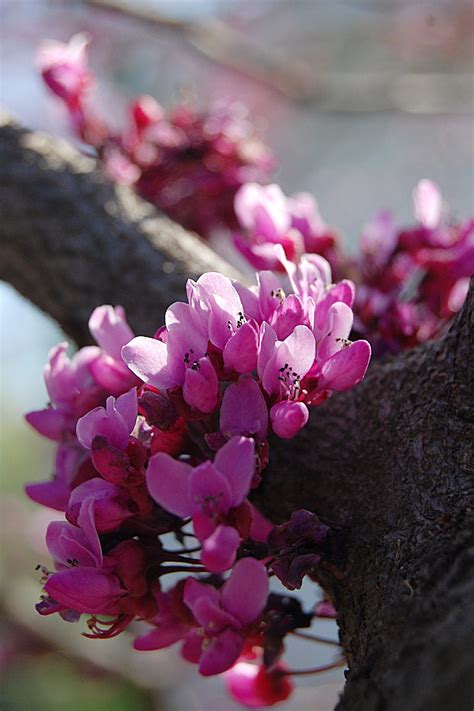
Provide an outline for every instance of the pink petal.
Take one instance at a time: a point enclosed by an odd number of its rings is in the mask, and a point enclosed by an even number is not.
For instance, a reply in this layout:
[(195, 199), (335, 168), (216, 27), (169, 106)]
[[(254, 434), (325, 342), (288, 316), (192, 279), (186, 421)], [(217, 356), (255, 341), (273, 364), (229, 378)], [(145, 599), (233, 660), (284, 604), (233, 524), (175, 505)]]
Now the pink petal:
[(136, 638), (133, 644), (134, 649), (138, 651), (148, 651), (166, 648), (172, 645), (183, 638), (188, 628), (183, 625), (175, 624), (177, 625), (161, 625), (157, 628)]
[(266, 368), (269, 362), (275, 355), (277, 344), (277, 337), (275, 332), (271, 326), (267, 322), (263, 322), (260, 328), (260, 344), (257, 363), (257, 370), (259, 378), (262, 379)]
[(213, 602), (208, 596), (202, 596), (195, 601), (192, 610), (194, 616), (197, 622), (204, 628), (205, 632), (212, 636), (219, 632), (226, 627), (237, 625), (239, 627), (239, 623), (228, 613), (221, 608), (218, 603)]
[(89, 329), (94, 339), (103, 350), (117, 360), (121, 360), (121, 349), (133, 339), (134, 335), (125, 318), (125, 312), (121, 306), (114, 307), (107, 305), (98, 307), (94, 310), (89, 320)]
[(181, 383), (176, 381), (175, 374), (168, 368), (168, 350), (167, 345), (155, 339), (140, 336), (135, 338), (122, 348), (122, 357), (132, 372), (145, 382), (159, 388), (167, 389)]
[(192, 631), (187, 634), (181, 650), (181, 656), (186, 660), (192, 663), (198, 663), (202, 653), (202, 648), (204, 640), (203, 636), (197, 631)]
[(229, 628), (213, 639), (201, 655), (199, 666), (199, 672), (204, 676), (209, 676), (222, 673), (231, 667), (236, 661), (240, 655), (243, 645), (243, 637), (230, 629)]
[(183, 599), (184, 603), (193, 611), (193, 609), (198, 600), (204, 597), (208, 598), (213, 603), (216, 605), (219, 603), (219, 593), (213, 585), (207, 584), (200, 582), (194, 578), (187, 578), (184, 588)]
[(302, 302), (299, 296), (295, 294), (289, 294), (284, 300), (272, 316), (271, 323), (276, 333), (279, 340), (284, 340), (292, 333), (296, 326), (305, 322), (305, 313)]
[(250, 372), (256, 368), (257, 360), (258, 333), (255, 327), (251, 323), (247, 322), (242, 325), (227, 342), (224, 348), (223, 354), (225, 367), (242, 374)]
[(266, 403), (259, 386), (251, 376), (243, 376), (237, 382), (230, 385), (225, 391), (220, 410), (220, 431), (227, 437), (235, 435), (256, 435), (261, 438), (266, 437), (268, 426), (268, 411)]
[(338, 352), (334, 355), (322, 365), (321, 376), (318, 385), (318, 389), (322, 390), (327, 389), (338, 391), (344, 391), (356, 385), (364, 376), (370, 360), (371, 354), (371, 348), (368, 342), (363, 340), (359, 340)]
[(161, 451), (150, 458), (146, 476), (148, 490), (153, 499), (169, 512), (182, 517), (190, 516), (191, 510), (191, 504), (189, 493), (190, 476), (192, 469), (188, 464), (174, 459)]
[(232, 492), (229, 484), (224, 474), (221, 474), (211, 462), (207, 461), (192, 470), (189, 481), (189, 499), (192, 509), (192, 513), (200, 511), (212, 519), (219, 513), (227, 513), (231, 505), (232, 497)]
[(27, 421), (37, 432), (43, 436), (56, 441), (60, 441), (63, 437), (68, 428), (66, 418), (58, 411), (51, 408), (47, 408), (42, 410), (29, 412), (24, 416)]
[(138, 409), (137, 390), (135, 387), (128, 392), (121, 395), (116, 399), (115, 408), (124, 420), (129, 434), (133, 431), (136, 421)]
[(231, 439), (222, 447), (218, 451), (215, 458), (214, 465), (225, 477), (230, 486), (231, 492), (231, 499), (230, 503), (232, 507), (238, 506), (248, 494), (255, 469), (255, 458), (254, 443), (253, 439), (235, 436)]
[(317, 357), (319, 362), (322, 363), (343, 348), (345, 342), (348, 338), (352, 329), (353, 319), (353, 313), (351, 308), (342, 302), (336, 302), (329, 307), (326, 324), (327, 333), (322, 339), (317, 348)]
[(415, 217), (422, 225), (428, 229), (435, 229), (439, 224), (441, 219), (442, 205), (442, 197), (438, 186), (433, 182), (425, 178), (419, 182), (413, 192), (414, 209)]
[(301, 380), (313, 364), (315, 356), (315, 340), (313, 335), (309, 328), (300, 324), (294, 329), (293, 333), (277, 346), (277, 351), (267, 364), (262, 380), (263, 387), (270, 395), (280, 391), (280, 368), (282, 368), (287, 364), (293, 368), (293, 374), (298, 375)]
[(290, 439), (294, 437), (307, 422), (309, 417), (309, 412), (307, 407), (303, 402), (285, 401), (274, 404), (270, 411), (270, 415), (273, 429), (276, 435), (284, 439)]
[(77, 567), (55, 573), (49, 578), (44, 587), (48, 595), (62, 604), (79, 612), (96, 614), (109, 612), (113, 614), (115, 612), (114, 607), (120, 597), (125, 594), (115, 576), (95, 568), (85, 567)]
[(88, 567), (97, 567), (98, 561), (91, 551), (89, 542), (81, 529), (65, 521), (54, 521), (49, 524), (46, 534), (46, 543), (49, 551), (56, 563), (60, 563), (64, 566), (71, 566), (71, 561), (77, 561), (77, 565)]
[(203, 357), (192, 367), (186, 369), (183, 390), (183, 397), (189, 405), (203, 413), (208, 414), (214, 411), (218, 402), (218, 379), (214, 368), (207, 357)]
[(229, 569), (235, 562), (237, 550), (240, 543), (240, 537), (236, 529), (230, 526), (219, 525), (211, 536), (210, 536), (203, 541), (201, 555), (201, 561), (208, 570), (214, 573), (222, 572)]
[(30, 499), (44, 506), (60, 511), (66, 511), (71, 490), (70, 486), (58, 481), (43, 481), (45, 482), (32, 483), (25, 486), (25, 491)]
[[(239, 560), (235, 565), (231, 575), (222, 588), (221, 597), (222, 607), (244, 624), (252, 622), (258, 618), (266, 605), (269, 587), (268, 576), (265, 566), (254, 558), (247, 557)], [(251, 595), (242, 595), (243, 590), (253, 591)]]

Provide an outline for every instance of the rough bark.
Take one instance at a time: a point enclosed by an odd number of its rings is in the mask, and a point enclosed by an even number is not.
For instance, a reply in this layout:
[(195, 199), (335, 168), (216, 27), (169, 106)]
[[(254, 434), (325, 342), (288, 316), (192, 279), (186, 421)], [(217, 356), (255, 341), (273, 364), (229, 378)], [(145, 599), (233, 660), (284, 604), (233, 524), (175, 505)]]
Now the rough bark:
[(353, 390), (336, 395), (322, 407), (313, 411), (309, 426), (288, 446), (283, 441), (273, 441), (271, 465), (258, 492), (259, 503), (273, 518), (286, 519), (295, 508), (305, 507), (333, 524), (338, 544), (318, 578), (334, 600), (339, 613), (340, 634), (351, 672), (337, 711), (436, 711), (472, 709), (472, 674), (474, 667), (474, 543), (472, 477), (474, 470), (473, 434), (473, 339), (474, 289), (463, 312), (444, 339), (406, 353), (386, 363), (373, 365), (365, 380)]
[(81, 155), (65, 142), (19, 128), (4, 117), (0, 131), (0, 223), (1, 227), (0, 276), (57, 321), (66, 333), (78, 343), (88, 342), (87, 319), (94, 307), (105, 302), (124, 305), (134, 329), (149, 336), (163, 319), (164, 311), (171, 302), (183, 298), (185, 279), (214, 269), (231, 275), (236, 273), (201, 240), (160, 215), (148, 204), (140, 200), (128, 189), (114, 187), (93, 170), (94, 161)]
[[(340, 633), (350, 670), (338, 711), (463, 711), (471, 708), (469, 679), (473, 664), (474, 543), (472, 521), (473, 425), (472, 352), (474, 299), (473, 290), (463, 312), (444, 339), (372, 367), (364, 382), (349, 392), (337, 395), (313, 413), (309, 426), (292, 442), (273, 441), (271, 462), (257, 496), (261, 507), (276, 521), (287, 518), (293, 509), (308, 508), (333, 525), (338, 543), (317, 577), (338, 605)], [(223, 267), (209, 250), (179, 228), (154, 215), (152, 209), (128, 195), (126, 200), (94, 173), (86, 172), (73, 152), (67, 160), (55, 141), (43, 139), (40, 150), (33, 135), (9, 127), (2, 129), (3, 162), (1, 183), (8, 197), (0, 215), (4, 235), (1, 275), (55, 318), (79, 342), (84, 342), (88, 313), (98, 303), (123, 303), (140, 332), (151, 332), (159, 321), (165, 305), (182, 294), (184, 275)], [(163, 266), (168, 260), (177, 266), (174, 271)], [(154, 238), (147, 224), (152, 219)]]

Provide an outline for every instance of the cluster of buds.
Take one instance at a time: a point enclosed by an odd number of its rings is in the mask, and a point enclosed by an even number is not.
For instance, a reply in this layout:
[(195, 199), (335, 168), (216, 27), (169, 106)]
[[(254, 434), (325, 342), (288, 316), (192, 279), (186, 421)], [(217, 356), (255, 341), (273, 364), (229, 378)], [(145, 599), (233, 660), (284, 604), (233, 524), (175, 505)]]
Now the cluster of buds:
[(237, 226), (233, 205), (236, 192), (244, 182), (265, 180), (275, 163), (271, 151), (261, 142), (242, 104), (216, 103), (206, 110), (200, 110), (190, 102), (183, 101), (167, 111), (150, 96), (140, 96), (131, 103), (123, 130), (118, 133), (93, 109), (91, 91), (96, 79), (88, 66), (87, 56), (89, 40), (85, 35), (75, 35), (68, 44), (54, 41), (44, 42), (38, 54), (38, 64), (46, 85), (66, 105), (74, 133), (84, 142), (94, 148), (104, 171), (117, 182), (132, 185), (141, 196), (153, 203), (180, 224), (207, 237), (213, 228), (224, 226), (231, 229)]
[[(27, 492), (34, 501), (63, 512), (66, 518), (49, 524), (45, 542), (54, 561), (53, 570), (42, 567), (44, 593), (37, 609), (43, 616), (56, 613), (69, 622), (87, 615), (88, 637), (113, 637), (137, 620), (147, 621), (151, 629), (135, 639), (136, 650), (162, 649), (180, 641), (182, 656), (207, 676), (226, 672), (229, 692), (248, 706), (269, 705), (287, 697), (291, 689), (290, 672), (281, 661), (285, 636), (310, 625), (317, 612), (304, 613), (297, 599), (285, 594), (269, 594), (269, 577), (276, 577), (287, 590), (300, 589), (304, 575), (313, 576), (333, 543), (333, 532), (314, 515), (304, 510), (293, 513), (289, 522), (273, 527), (249, 501), (250, 492), (258, 486), (270, 457), (270, 435), (292, 438), (308, 420), (308, 406), (320, 404), (335, 391), (353, 387), (364, 375), (371, 354), (367, 341), (350, 342), (354, 288), (349, 281), (332, 284), (330, 266), (321, 256), (308, 255), (297, 265), (288, 261), (280, 244), (274, 247), (287, 275), (280, 278), (270, 271), (259, 272), (256, 287), (246, 287), (214, 272), (187, 283), (188, 303), (173, 303), (166, 312), (165, 323), (152, 338), (133, 335), (121, 308), (97, 307), (90, 320), (90, 330), (98, 345), (84, 348), (69, 360), (64, 343), (53, 350), (44, 374), (51, 404), (46, 408), (26, 416), (37, 432), (57, 442), (56, 471), (51, 481), (28, 485)], [(173, 585), (166, 587), (164, 581), (170, 574)]]
[(461, 223), (451, 220), (437, 185), (428, 180), (422, 180), (413, 191), (414, 211), (417, 224), (409, 228), (399, 228), (390, 212), (378, 212), (363, 231), (360, 243), (361, 253), (356, 265), (357, 296), (355, 304), (355, 331), (370, 340), (376, 354), (395, 353), (439, 336), (463, 305), (468, 289), (470, 276), (474, 273), (474, 219)]

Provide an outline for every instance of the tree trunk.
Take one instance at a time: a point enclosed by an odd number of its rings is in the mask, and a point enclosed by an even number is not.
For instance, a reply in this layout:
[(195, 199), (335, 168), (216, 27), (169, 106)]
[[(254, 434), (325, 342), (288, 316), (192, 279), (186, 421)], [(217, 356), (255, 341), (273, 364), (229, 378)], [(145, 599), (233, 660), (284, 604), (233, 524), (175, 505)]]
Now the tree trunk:
[[(448, 334), (440, 340), (371, 367), (364, 381), (352, 390), (335, 396), (312, 414), (310, 424), (292, 442), (272, 441), (270, 463), (255, 500), (274, 521), (285, 520), (295, 508), (309, 508), (330, 524), (335, 532), (333, 551), (318, 571), (318, 580), (337, 604), (341, 640), (350, 669), (338, 711), (470, 711), (473, 661), (474, 554), (472, 476), (474, 470), (472, 388), (473, 285), (467, 303)], [(1, 276), (48, 313), (81, 345), (87, 340), (87, 318), (96, 304), (122, 303), (138, 333), (153, 333), (167, 305), (184, 294), (184, 279), (210, 269), (234, 273), (209, 248), (126, 191), (114, 189), (92, 170), (89, 162), (52, 139), (40, 138), (10, 125), (1, 129), (2, 161), (1, 183), (5, 193), (0, 215), (3, 234)]]

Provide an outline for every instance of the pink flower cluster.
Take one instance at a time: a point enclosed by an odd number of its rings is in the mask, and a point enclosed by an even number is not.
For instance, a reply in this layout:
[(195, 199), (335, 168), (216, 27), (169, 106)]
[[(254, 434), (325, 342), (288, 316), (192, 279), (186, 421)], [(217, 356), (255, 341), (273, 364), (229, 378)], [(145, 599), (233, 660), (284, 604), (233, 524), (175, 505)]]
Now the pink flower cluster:
[(91, 90), (95, 79), (87, 64), (88, 39), (83, 35), (75, 35), (68, 44), (50, 41), (44, 42), (38, 54), (38, 64), (44, 80), (50, 90), (63, 101), (69, 113), (73, 130), (80, 139), (95, 149), (105, 172), (118, 182), (133, 185), (140, 195), (156, 205), (177, 222), (207, 238), (213, 227), (223, 225), (233, 229), (236, 225), (233, 203), (236, 191), (245, 182), (265, 179), (275, 163), (269, 149), (260, 141), (241, 104), (216, 104), (207, 110), (198, 110), (192, 103), (182, 102), (166, 112), (151, 96), (140, 96), (130, 104), (126, 128), (119, 134), (91, 108)]
[(274, 245), (280, 243), (288, 260), (297, 262), (304, 253), (319, 254), (329, 261), (333, 271), (338, 277), (341, 272), (342, 260), (337, 233), (326, 225), (320, 214), (314, 197), (308, 193), (298, 193), (288, 198), (277, 184), (264, 186), (254, 183), (246, 183), (236, 193), (234, 205), (240, 228), (232, 235), (235, 246), (255, 269), (282, 270), (282, 264), (275, 254)]
[(356, 266), (358, 287), (355, 305), (355, 330), (369, 339), (378, 355), (388, 352), (394, 353), (439, 336), (454, 314), (460, 310), (468, 290), (470, 276), (474, 273), (474, 220), (458, 223), (450, 219), (438, 186), (428, 180), (422, 180), (413, 191), (414, 213), (418, 224), (409, 228), (399, 228), (390, 212), (379, 212), (363, 231), (361, 239), (361, 254)]
[[(213, 272), (187, 283), (188, 303), (174, 303), (167, 311), (164, 326), (151, 338), (133, 336), (122, 309), (103, 306), (95, 310), (88, 325), (98, 345), (82, 349), (69, 360), (64, 343), (53, 350), (44, 375), (51, 402), (46, 409), (27, 414), (28, 421), (39, 433), (57, 442), (56, 470), (52, 481), (28, 485), (27, 492), (34, 501), (64, 512), (66, 518), (50, 523), (45, 540), (54, 562), (54, 570), (42, 569), (44, 593), (37, 609), (43, 615), (57, 613), (70, 622), (87, 615), (90, 637), (112, 637), (140, 618), (152, 627), (134, 641), (138, 650), (161, 649), (180, 641), (182, 655), (206, 676), (233, 670), (228, 680), (230, 692), (251, 706), (265, 705), (286, 698), (291, 691), (290, 672), (282, 666), (283, 638), (299, 627), (308, 627), (315, 613), (303, 613), (297, 599), (269, 593), (269, 576), (276, 576), (289, 591), (300, 588), (304, 575), (311, 576), (323, 557), (332, 532), (312, 512), (294, 512), (289, 522), (273, 527), (250, 503), (249, 494), (259, 483), (270, 455), (269, 433), (285, 438), (294, 437), (308, 420), (308, 406), (321, 403), (335, 391), (352, 387), (363, 377), (371, 354), (367, 341), (350, 342), (354, 288), (349, 281), (332, 284), (329, 263), (317, 255), (306, 255), (297, 266), (287, 260), (281, 245), (274, 248), (287, 274), (284, 281), (269, 271), (259, 272), (256, 286), (249, 288)], [(165, 590), (164, 577), (174, 574), (175, 583)]]

